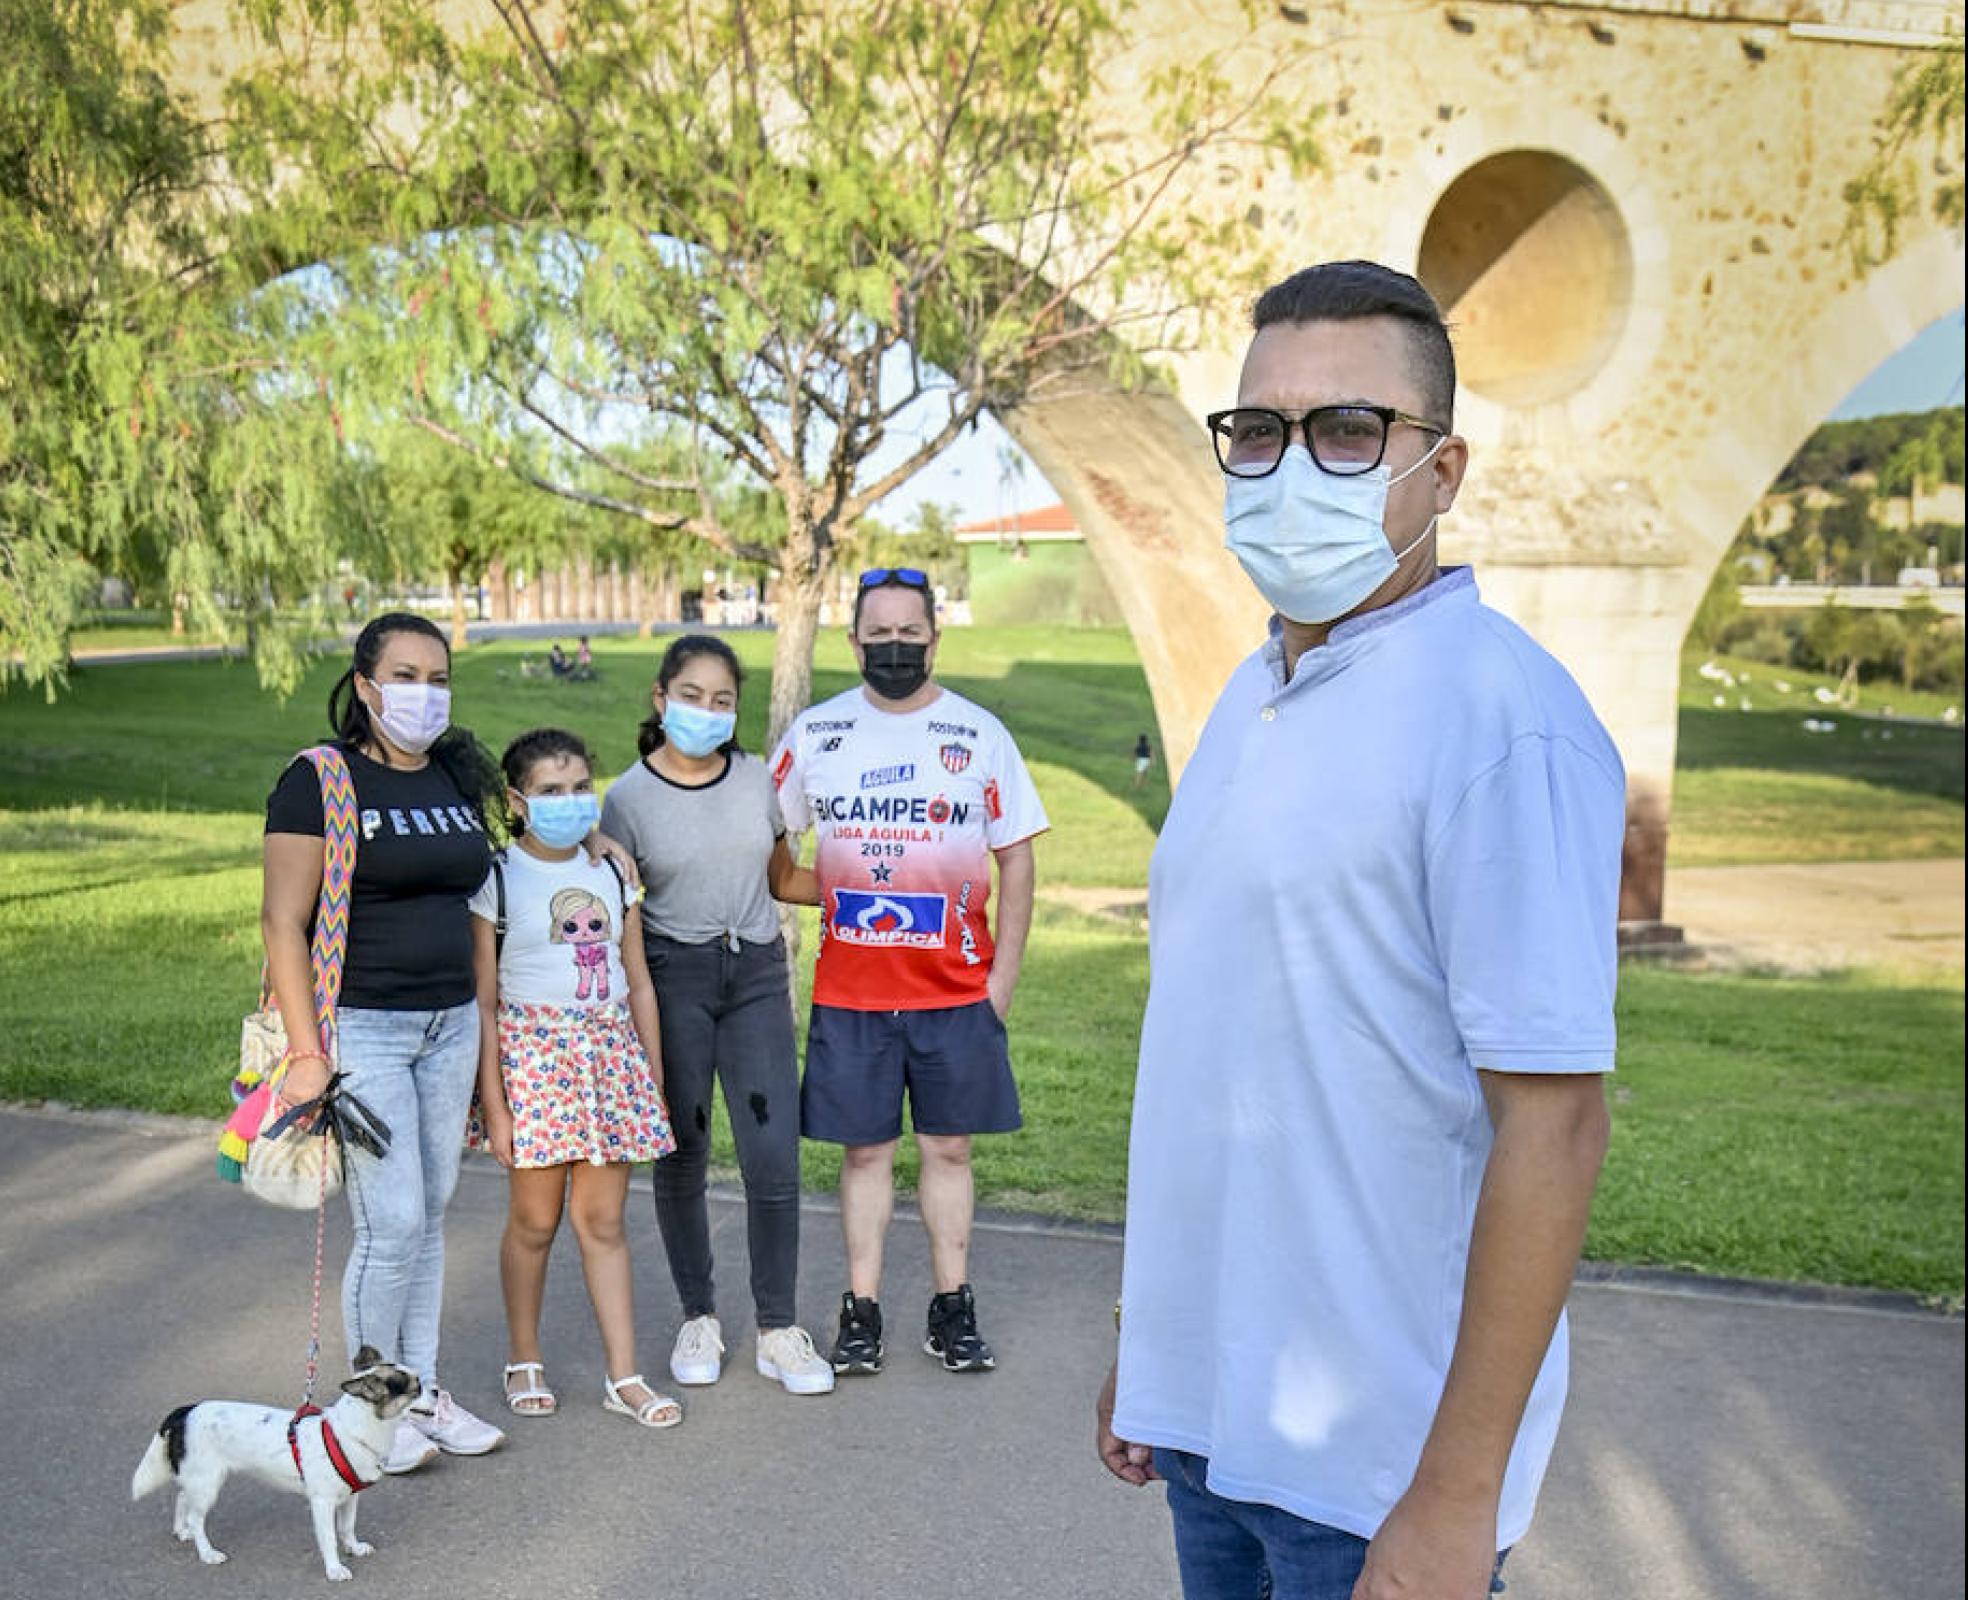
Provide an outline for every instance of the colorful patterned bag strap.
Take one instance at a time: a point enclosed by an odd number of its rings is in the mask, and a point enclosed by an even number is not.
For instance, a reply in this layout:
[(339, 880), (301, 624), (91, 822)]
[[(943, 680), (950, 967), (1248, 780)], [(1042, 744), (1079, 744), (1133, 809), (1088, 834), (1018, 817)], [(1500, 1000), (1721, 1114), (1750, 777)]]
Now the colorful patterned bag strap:
[(358, 833), (357, 807), (352, 775), (342, 752), (332, 746), (317, 746), (302, 753), (317, 769), (321, 787), (324, 830), (323, 876), (310, 951), (315, 987), (315, 1010), (323, 1047), (333, 1058), (335, 1048), (336, 1018), (349, 930), (350, 900)]

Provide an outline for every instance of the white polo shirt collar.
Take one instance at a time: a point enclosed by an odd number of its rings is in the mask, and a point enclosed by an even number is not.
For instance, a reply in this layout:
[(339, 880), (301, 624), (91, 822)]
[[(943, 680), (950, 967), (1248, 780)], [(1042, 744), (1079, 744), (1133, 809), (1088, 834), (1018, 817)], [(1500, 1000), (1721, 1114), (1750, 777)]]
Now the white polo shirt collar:
[(1281, 619), (1274, 613), (1269, 623), (1267, 640), (1260, 651), (1278, 700), (1310, 684), (1327, 680), (1353, 662), (1365, 648), (1416, 615), (1443, 605), (1474, 605), (1479, 598), (1474, 572), (1469, 566), (1445, 567), (1425, 588), (1390, 605), (1342, 621), (1332, 628), (1324, 643), (1302, 654), (1288, 683), (1286, 679)]

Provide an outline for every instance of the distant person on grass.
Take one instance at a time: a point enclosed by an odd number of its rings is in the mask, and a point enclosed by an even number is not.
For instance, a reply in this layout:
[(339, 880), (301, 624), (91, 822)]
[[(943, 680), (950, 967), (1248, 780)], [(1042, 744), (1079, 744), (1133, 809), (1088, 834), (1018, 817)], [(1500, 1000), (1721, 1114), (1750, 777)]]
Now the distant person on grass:
[(734, 651), (720, 639), (698, 634), (674, 640), (663, 656), (639, 738), (640, 759), (611, 784), (602, 813), (602, 829), (633, 852), (649, 890), (641, 909), (644, 957), (659, 1000), (667, 1092), (678, 1148), (652, 1174), (656, 1213), (683, 1316), (669, 1363), (674, 1381), (687, 1386), (714, 1384), (721, 1375), (726, 1339), (717, 1311), (706, 1184), (717, 1083), (721, 1084), (745, 1193), (757, 1372), (799, 1396), (831, 1392), (836, 1374), (795, 1317), (800, 1218), (799, 1076), (786, 949), (773, 897), (815, 900), (812, 875), (793, 864), (766, 765), (742, 749), (735, 734), (743, 674)]
[[(388, 1126), (392, 1137), (381, 1159), (351, 1145), (345, 1152), (354, 1237), (343, 1282), (343, 1322), (350, 1353), (367, 1344), (423, 1377), (424, 1393), (399, 1426), (384, 1470), (413, 1471), (439, 1450), (473, 1456), (496, 1448), (504, 1434), (462, 1407), (439, 1385), (437, 1363), (444, 1266), (444, 1215), (456, 1181), (480, 1044), (467, 899), (485, 879), (490, 861), (484, 818), (500, 784), (489, 757), (466, 730), (451, 725), (450, 655), (442, 633), (422, 616), (392, 612), (367, 623), (355, 640), (353, 664), (331, 691), (328, 715), (355, 790), (358, 831), (338, 1025), (339, 1068), (344, 1080)], [(324, 807), (316, 768), (299, 757), (285, 769), (267, 801), (262, 926), (270, 981), (290, 1042), (316, 1037), (309, 940), (323, 876)], [(292, 1047), (278, 1085), (283, 1103), (300, 1105), (322, 1093), (333, 1070), (320, 1048)]]
[(1127, 1483), (1165, 1479), (1187, 1599), (1479, 1600), (1527, 1527), (1557, 1429), (1568, 1376), (1564, 1308), (1608, 1131), (1601, 1076), (1613, 1068), (1617, 906), (1625, 785), (1619, 756), (1571, 677), (1517, 627), (1481, 603), (1470, 571), (1437, 567), (1435, 526), (1457, 496), (1469, 451), (1453, 432), (1454, 358), (1437, 305), (1411, 277), (1351, 261), (1301, 271), (1259, 298), (1235, 407), (1207, 419), (1226, 484), (1227, 543), (1274, 612), (1269, 639), (1229, 679), (1178, 788), (1150, 870), (1151, 976), (1134, 1102), (1118, 1362), (1096, 1406), (1099, 1455)]
[[(789, 832), (817, 829), (816, 883), (823, 912), (801, 1108), (806, 1135), (842, 1145), (841, 1206), (849, 1275), (831, 1360), (837, 1373), (878, 1373), (884, 1358), (880, 1284), (905, 1090), (921, 1158), (920, 1199), (935, 1279), (923, 1347), (950, 1371), (989, 1371), (996, 1358), (979, 1330), (967, 1260), (974, 1205), (970, 1159), (972, 1135), (1015, 1130), (1022, 1123), (1004, 1021), (1016, 986), (1033, 908), (1033, 839), (1048, 822), (1014, 741), (995, 716), (932, 680), (939, 629), (927, 574), (906, 567), (870, 569), (859, 580), (849, 639), (864, 682), (796, 717), (773, 758), (772, 775)], [(993, 859), (1000, 877), (995, 940), (987, 914)]]
[(1138, 736), (1133, 752), (1133, 789), (1138, 791), (1143, 787), (1153, 760), (1153, 750), (1147, 732), (1143, 731)]

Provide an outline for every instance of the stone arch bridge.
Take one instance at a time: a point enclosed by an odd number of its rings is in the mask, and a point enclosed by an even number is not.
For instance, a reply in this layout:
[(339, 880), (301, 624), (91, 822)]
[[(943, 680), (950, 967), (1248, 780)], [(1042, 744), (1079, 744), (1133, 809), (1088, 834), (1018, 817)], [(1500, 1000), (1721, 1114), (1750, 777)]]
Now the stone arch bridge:
[[(1469, 479), (1441, 534), (1444, 560), (1473, 562), (1486, 594), (1570, 666), (1607, 722), (1629, 767), (1629, 826), (1621, 918), (1635, 937), (1659, 930), (1675, 751), (1679, 647), (1713, 570), (1746, 514), (1809, 433), (1873, 367), (1963, 300), (1962, 234), (1916, 217), (1895, 260), (1861, 280), (1841, 247), (1845, 186), (1871, 154), (1875, 120), (1902, 65), (1961, 37), (1962, 7), (1907, 0), (1358, 1), (1278, 9), (1277, 36), (1314, 35), (1302, 98), (1327, 108), (1319, 128), (1329, 167), (1291, 194), (1252, 188), (1250, 218), (1297, 262), (1365, 255), (1417, 273), (1448, 309), (1461, 362), (1458, 425), (1473, 447)], [(1175, 395), (1124, 395), (1014, 413), (1004, 420), (1068, 501), (1140, 641), (1172, 760), (1186, 755), (1225, 675), (1257, 638), (1264, 611), (1221, 546), (1221, 486), (1199, 417), (1232, 400), (1247, 329), (1225, 325), (1177, 367)], [(1228, 25), (1229, 4), (1160, 0), (1142, 20), (1173, 42)]]
[[(1622, 921), (1638, 936), (1659, 927), (1675, 753), (1679, 646), (1714, 567), (1746, 514), (1805, 436), (1872, 367), (1963, 300), (1961, 232), (1913, 217), (1894, 261), (1860, 278), (1841, 249), (1845, 187), (1871, 153), (1875, 121), (1901, 68), (1933, 48), (1961, 47), (1961, 0), (1324, 0), (1277, 6), (1246, 45), (1250, 58), (1292, 41), (1313, 45), (1288, 90), (1317, 112), (1327, 168), (1295, 188), (1228, 164), (1215, 175), (1221, 192), (1248, 183), (1247, 226), (1293, 263), (1365, 255), (1418, 273), (1449, 309), (1461, 361), (1458, 425), (1473, 446), (1470, 476), (1442, 535), (1445, 560), (1474, 562), (1486, 594), (1571, 666), (1619, 742), (1631, 777)], [(1223, 680), (1260, 635), (1264, 610), (1221, 545), (1220, 482), (1199, 418), (1233, 396), (1245, 329), (1210, 326), (1195, 354), (1175, 364), (1173, 391), (1113, 393), (1011, 412), (1003, 419), (1066, 500), (1124, 610), (1141, 649), (1170, 761), (1178, 771)], [(1236, 0), (1143, 0), (1130, 23), (1139, 67), (1247, 26)], [(206, 102), (234, 54), (222, 0), (184, 0), (177, 10), (179, 81)]]

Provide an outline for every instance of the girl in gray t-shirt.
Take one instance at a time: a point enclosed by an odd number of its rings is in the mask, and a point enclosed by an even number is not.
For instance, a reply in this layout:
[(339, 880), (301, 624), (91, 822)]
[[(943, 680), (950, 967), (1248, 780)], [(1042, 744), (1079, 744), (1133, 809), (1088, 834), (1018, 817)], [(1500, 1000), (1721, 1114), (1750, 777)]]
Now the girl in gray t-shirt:
[(683, 1386), (718, 1381), (725, 1346), (716, 1308), (706, 1198), (714, 1077), (721, 1079), (746, 1195), (758, 1371), (797, 1395), (829, 1392), (835, 1375), (793, 1315), (799, 1220), (799, 1093), (788, 968), (774, 898), (811, 901), (818, 885), (791, 857), (766, 766), (737, 746), (735, 726), (743, 673), (734, 652), (719, 638), (693, 634), (676, 639), (663, 658), (639, 740), (641, 758), (608, 789), (600, 827), (634, 853), (647, 891), (642, 908), (645, 957), (658, 995), (666, 1083), (677, 1151), (654, 1168), (655, 1207), (684, 1318), (671, 1356), (672, 1377)]

